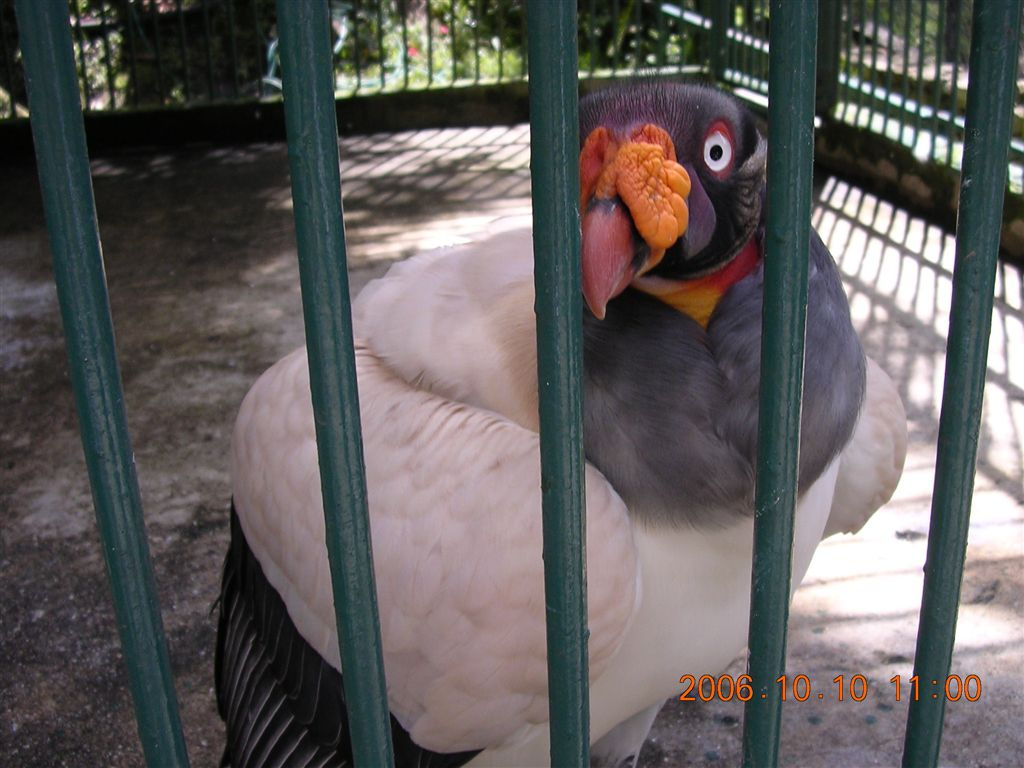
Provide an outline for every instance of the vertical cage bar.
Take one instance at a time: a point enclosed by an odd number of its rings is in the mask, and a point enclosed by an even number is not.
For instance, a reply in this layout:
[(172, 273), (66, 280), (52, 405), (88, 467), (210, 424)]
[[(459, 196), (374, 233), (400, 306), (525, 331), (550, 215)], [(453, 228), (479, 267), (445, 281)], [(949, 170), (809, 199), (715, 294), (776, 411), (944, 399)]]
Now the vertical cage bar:
[(379, 0), (376, 4), (376, 21), (377, 53), (379, 65), (379, 83), (381, 91), (385, 90), (386, 84), (386, 64), (387, 58), (385, 50), (383, 0)]
[(950, 119), (947, 125), (948, 137), (946, 161), (946, 165), (952, 165), (955, 144), (959, 136), (959, 129), (956, 122), (959, 111), (959, 86), (961, 38), (960, 29), (962, 15), (961, 4), (957, 3), (953, 7), (953, 14), (949, 22), (952, 26), (951, 32), (953, 37), (952, 56), (952, 65), (950, 115)]
[(473, 13), (473, 37), (474, 59), (474, 83), (479, 83), (481, 74), (480, 39), (479, 33), (480, 27), (483, 17), (481, 0), (474, 0)]
[[(260, 27), (259, 12), (257, 5), (257, 0), (251, 0), (250, 5), (250, 12), (253, 31), (254, 62), (257, 69), (255, 73), (258, 96), (262, 98), (265, 94), (265, 85), (259, 68), (265, 59), (264, 48), (264, 38)], [(246, 81), (249, 79), (247, 74)]]
[(160, 9), (156, 0), (151, 0), (150, 7), (151, 11), (150, 15), (153, 23), (153, 38), (155, 63), (159, 101), (161, 105), (165, 103), (165, 87), (160, 26)]
[(403, 89), (408, 91), (409, 85), (409, 52), (408, 29), (408, 13), (407, 0), (398, 0), (399, 4), (399, 12), (401, 16), (402, 54), (403, 80)]
[(730, 26), (730, 16), (733, 0), (715, 0), (710, 9), (712, 25), (710, 33), (709, 65), (713, 79), (717, 82), (722, 82), (725, 73), (727, 58), (728, 31)]
[(455, 0), (451, 0), (449, 11), (450, 22), (449, 23), (449, 48), (451, 59), (451, 84), (456, 82), (458, 74), (457, 68), (458, 64), (457, 57), (457, 16)]
[(187, 40), (182, 0), (175, 0), (177, 18), (178, 22), (178, 35), (181, 52), (182, 62), (182, 72), (184, 83), (184, 94), (186, 102), (190, 102), (192, 98), (191, 94), (190, 71)]
[(431, 0), (426, 0), (425, 5), (426, 28), (427, 46), (427, 72), (428, 76), (427, 81), (429, 86), (433, 84), (434, 73), (433, 62), (433, 23), (431, 5)]
[(113, 72), (112, 57), (109, 35), (109, 29), (106, 3), (100, 4), (100, 15), (102, 31), (102, 37), (104, 53), (104, 63), (107, 86), (109, 97), (109, 107), (112, 111), (117, 108), (115, 77)]
[(499, 41), (498, 64), (498, 82), (504, 82), (504, 53), (505, 49), (504, 42), (504, 26), (505, 10), (502, 6), (502, 0), (495, 0), (498, 7), (496, 16), (497, 20), (497, 37)]
[(767, 214), (757, 477), (755, 497), (754, 560), (752, 574), (748, 671), (753, 680), (754, 695), (745, 705), (744, 734), (744, 766), (774, 766), (777, 759), (782, 706), (774, 680), (785, 672), (786, 636), (791, 584), (791, 554), (797, 479), (810, 222), (817, 3), (794, 3), (787, 0), (773, 0), (770, 7), (769, 124)]
[(531, 0), (527, 6), (530, 71), (529, 78), (539, 390), (540, 404), (544, 558), (551, 744), (551, 765), (584, 767), (589, 764), (589, 725), (584, 503), (581, 393), (582, 359), (581, 330), (582, 307), (579, 260), (578, 177), (577, 32), (575, 0)]
[(843, 0), (846, 9), (843, 42), (842, 68), (845, 76), (845, 86), (843, 104), (842, 119), (847, 119), (854, 101), (854, 95), (852, 91), (852, 70), (853, 30), (854, 22), (852, 8), (852, 0)]
[(916, 105), (914, 114), (913, 141), (916, 148), (920, 135), (922, 123), (922, 113), (924, 94), (924, 67), (926, 32), (926, 25), (929, 5), (925, 2), (921, 2), (919, 10), (920, 14), (917, 37), (914, 47), (917, 52), (916, 83), (916, 93), (915, 97)]
[(667, 33), (666, 14), (662, 12), (657, 12), (657, 34), (658, 38), (657, 55), (657, 66), (660, 73), (667, 63)]
[(620, 5), (619, 0), (612, 0), (612, 45), (613, 43), (612, 73), (614, 74), (620, 69), (621, 45), (624, 36), (619, 34), (620, 12)]
[[(523, 55), (520, 64), (520, 79), (524, 80), (528, 78), (529, 56), (529, 46), (528, 43), (522, 47)], [(520, 12), (520, 28), (523, 40), (527, 40), (528, 35), (527, 30), (528, 24), (526, 16), (525, 7)], [(576, 54), (578, 60), (578, 50)]]
[(819, 27), (817, 48), (818, 64), (817, 70), (815, 107), (818, 114), (825, 115), (831, 114), (838, 100), (839, 66), (839, 40), (841, 32), (841, 21), (839, 3), (835, 0), (825, 0), (819, 11)]
[(944, 42), (946, 27), (946, 3), (940, 3), (938, 11), (937, 27), (935, 37), (936, 50), (935, 55), (935, 71), (932, 86), (932, 113), (929, 131), (930, 135), (928, 159), (933, 162), (936, 158), (937, 140), (940, 128), (939, 113), (941, 106), (943, 93), (941, 76), (944, 52)]
[(892, 95), (893, 56), (896, 20), (895, 13), (895, 0), (889, 0), (887, 7), (888, 13), (887, 22), (886, 63), (885, 86), (884, 84), (885, 96), (883, 111), (883, 135), (888, 136), (891, 107)]
[(752, 88), (754, 79), (753, 74), (753, 45), (748, 43), (752, 43), (754, 38), (753, 9), (753, 0), (744, 0), (742, 5), (743, 23), (742, 31), (747, 36), (742, 43), (742, 54), (740, 60), (740, 66), (745, 77), (747, 86)]
[(633, 59), (633, 64), (634, 74), (638, 74), (643, 65), (643, 28), (641, 10), (641, 6), (642, 0), (633, 0), (633, 16), (634, 32), (633, 37), (635, 48)]
[[(857, 65), (856, 69), (857, 75), (855, 125), (860, 126), (861, 116), (864, 105), (865, 65), (865, 18), (867, 14), (866, 0), (859, 0), (857, 18), (860, 32), (857, 50)], [(869, 109), (869, 123), (870, 121), (870, 107)]]
[[(878, 42), (880, 23), (880, 0), (875, 0), (872, 5), (872, 23), (874, 31), (871, 45), (872, 49), (870, 82), (871, 86), (872, 102), (877, 98), (875, 87), (878, 73), (878, 57), (879, 49)], [(873, 103), (872, 112), (876, 111), (877, 107)], [(873, 125), (874, 119), (873, 114), (869, 125)]]
[(392, 766), (393, 756), (372, 562), (345, 249), (329, 18), (326, 0), (277, 0), (285, 112), (311, 386), (324, 504), (326, 534), (353, 752), (356, 766)]
[(239, 94), (239, 69), (234, 9), (233, 2), (230, 0), (224, 4), (227, 17), (227, 26), (228, 46), (231, 75), (232, 95), (237, 98)]
[(214, 69), (212, 49), (212, 36), (209, 12), (209, 0), (202, 0), (202, 11), (204, 35), (204, 41), (206, 64), (207, 88), (208, 97), (211, 101), (215, 99)]
[(130, 0), (123, 0), (122, 5), (123, 12), (122, 13), (123, 23), (126, 30), (130, 60), (130, 86), (132, 94), (132, 105), (137, 108), (139, 103), (139, 92), (137, 72), (137, 53), (134, 26), (134, 12), (131, 5)]
[(679, 42), (679, 60), (677, 66), (677, 72), (682, 73), (686, 62), (685, 61), (686, 44), (688, 40), (686, 26), (681, 10), (678, 15), (674, 17), (674, 25)]
[(16, 0), (35, 147), (72, 380), (88, 472), (143, 749), (149, 765), (188, 766), (145, 529), (138, 483), (129, 435), (102, 259), (66, 0)]
[(361, 45), (359, 31), (359, 15), (361, 5), (359, 0), (354, 0), (354, 4), (352, 7), (352, 28), (353, 56), (356, 75), (356, 84), (355, 89), (357, 92), (361, 90), (362, 82), (362, 64)]
[(4, 21), (4, 14), (0, 12), (0, 53), (3, 57), (6, 77), (9, 84), (11, 84), (10, 93), (10, 100), (9, 117), (13, 118), (17, 116), (16, 101), (16, 97), (14, 89), (14, 70), (12, 66), (12, 60), (11, 49), (8, 43), (7, 25)]
[(914, 669), (923, 690), (933, 691), (932, 681), (938, 681), (938, 698), (924, 695), (910, 704), (903, 760), (903, 766), (936, 766), (940, 751), (945, 699), (941, 690), (951, 666), (961, 582), (966, 551), (986, 368), (1005, 182), (1021, 20), (1022, 0), (976, 0), (974, 6), (967, 100), (966, 133), (960, 191), (953, 296), (940, 421), (933, 501)]
[(91, 89), (87, 73), (86, 58), (86, 48), (82, 28), (81, 10), (78, 3), (74, 2), (74, 15), (75, 21), (74, 28), (78, 62), (80, 70), (81, 94), (84, 99), (84, 111), (90, 111), (91, 107)]
[(912, 0), (903, 0), (904, 15), (903, 22), (903, 44), (900, 93), (901, 97), (900, 109), (898, 113), (899, 117), (899, 135), (897, 140), (901, 143), (905, 141), (906, 130), (908, 126), (907, 104), (910, 93), (910, 48), (911, 44)]

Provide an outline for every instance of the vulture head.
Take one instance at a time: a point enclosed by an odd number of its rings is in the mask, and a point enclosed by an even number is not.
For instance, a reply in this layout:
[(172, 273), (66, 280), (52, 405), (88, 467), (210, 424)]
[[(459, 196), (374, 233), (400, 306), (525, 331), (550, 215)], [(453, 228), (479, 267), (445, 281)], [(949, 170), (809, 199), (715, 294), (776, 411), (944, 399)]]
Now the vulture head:
[(585, 302), (595, 317), (604, 318), (607, 303), (631, 286), (661, 299), (705, 325), (725, 289), (752, 269), (761, 251), (752, 239), (761, 222), (766, 148), (752, 115), (732, 98), (716, 90), (696, 85), (651, 83), (644, 86), (604, 90), (580, 101), (580, 164), (582, 235), (582, 280)]

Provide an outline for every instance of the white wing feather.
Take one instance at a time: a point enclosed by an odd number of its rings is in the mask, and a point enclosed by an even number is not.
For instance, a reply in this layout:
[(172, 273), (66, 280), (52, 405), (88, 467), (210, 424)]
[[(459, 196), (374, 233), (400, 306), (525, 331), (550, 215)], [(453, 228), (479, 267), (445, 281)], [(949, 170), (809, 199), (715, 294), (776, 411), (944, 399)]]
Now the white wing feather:
[[(368, 349), (356, 346), (372, 534), (384, 656), (392, 711), (418, 744), (437, 751), (454, 751), (506, 744), (529, 725), (548, 720), (538, 435), (494, 414), (415, 389), (389, 371)], [(234, 499), (246, 538), (303, 637), (334, 666), (340, 667), (323, 530), (323, 517), (305, 351), (301, 349), (276, 364), (258, 380), (243, 403), (236, 427), (233, 451)], [(602, 565), (588, 569), (591, 675), (600, 675), (619, 648), (638, 601), (640, 585), (635, 544), (625, 506), (599, 472), (587, 466), (587, 558)]]
[(840, 467), (832, 508), (824, 536), (840, 533), (856, 533), (878, 509), (892, 497), (901, 476), (907, 451), (907, 421), (905, 411), (896, 387), (886, 373), (869, 357), (867, 361), (865, 398), (852, 438), (840, 455)]

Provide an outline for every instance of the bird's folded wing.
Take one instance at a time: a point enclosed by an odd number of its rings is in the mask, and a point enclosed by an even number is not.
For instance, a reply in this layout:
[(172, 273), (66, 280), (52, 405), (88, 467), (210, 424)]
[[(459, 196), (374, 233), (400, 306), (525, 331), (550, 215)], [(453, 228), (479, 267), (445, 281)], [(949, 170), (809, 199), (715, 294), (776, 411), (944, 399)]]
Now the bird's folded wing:
[(534, 309), (532, 234), (530, 226), (515, 226), (516, 219), (509, 219), (504, 227), (497, 223), (488, 237), (473, 244), (422, 253), (392, 266), (384, 277), (370, 282), (358, 296), (352, 308), (357, 334), (391, 370), (406, 381), (450, 399), (495, 411), (530, 430), (538, 431), (535, 316)]
[[(356, 349), (374, 556), (390, 707), (418, 744), (437, 751), (476, 749), (508, 743), (529, 724), (547, 721), (547, 695), (538, 435), (498, 415), (415, 388), (397, 376), (363, 345)], [(332, 664), (340, 666), (323, 529), (323, 517), (305, 350), (299, 350), (272, 367), (254, 386), (241, 407), (233, 442), (234, 499), (246, 538), (301, 634)], [(617, 650), (639, 602), (640, 585), (635, 544), (625, 506), (597, 469), (586, 469), (590, 676), (598, 676)]]
[(833, 503), (824, 536), (840, 533), (856, 533), (878, 509), (892, 497), (902, 473), (907, 449), (907, 419), (899, 393), (888, 375), (871, 359), (867, 357), (865, 398), (852, 438), (840, 455), (840, 466)]

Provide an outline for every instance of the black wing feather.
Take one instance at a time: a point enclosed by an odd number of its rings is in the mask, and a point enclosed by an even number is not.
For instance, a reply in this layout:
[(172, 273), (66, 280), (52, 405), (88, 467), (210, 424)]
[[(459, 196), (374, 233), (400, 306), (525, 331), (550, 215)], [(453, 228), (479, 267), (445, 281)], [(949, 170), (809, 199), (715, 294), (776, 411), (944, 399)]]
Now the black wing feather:
[[(325, 661), (301, 636), (244, 538), (234, 507), (231, 511), (231, 540), (223, 572), (215, 663), (216, 691), (219, 712), (226, 725), (227, 738), (221, 765), (239, 768), (344, 768), (353, 764), (342, 675)], [(396, 768), (459, 768), (480, 752), (436, 753), (416, 745), (400, 723), (391, 716)]]

